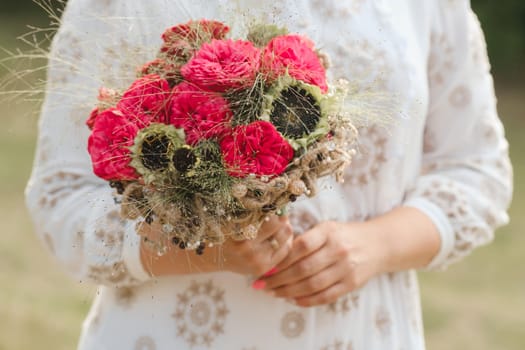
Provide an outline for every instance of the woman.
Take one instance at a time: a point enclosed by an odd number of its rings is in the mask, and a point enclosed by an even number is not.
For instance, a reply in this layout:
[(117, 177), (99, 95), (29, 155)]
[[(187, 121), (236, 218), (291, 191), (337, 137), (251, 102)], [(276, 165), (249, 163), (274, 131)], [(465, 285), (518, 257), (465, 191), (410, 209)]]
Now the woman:
[[(47, 98), (43, 108), (36, 162), (27, 192), (28, 205), (33, 213), (38, 233), (61, 262), (77, 277), (102, 285), (83, 327), (79, 349), (425, 349), (415, 268), (442, 269), (492, 239), (494, 229), (508, 221), (506, 211), (511, 191), (511, 170), (503, 130), (497, 115), (482, 31), (466, 0), (389, 3), (381, 0), (209, 1), (70, 0), (52, 47)], [(346, 77), (362, 90), (395, 96), (396, 108), (384, 111), (394, 118), (387, 128), (371, 125), (360, 130), (360, 154), (348, 170), (344, 185), (329, 183), (319, 196), (299, 203), (288, 218), (273, 218), (263, 226), (256, 240), (207, 249), (202, 257), (172, 249), (159, 257), (144, 244), (141, 235), (154, 240), (159, 229), (155, 223), (136, 230), (134, 223), (120, 219), (108, 185), (93, 175), (86, 148), (88, 130), (83, 126), (99, 86), (126, 87), (132, 80), (135, 66), (152, 58), (165, 28), (192, 18), (210, 18), (224, 21), (241, 30), (254, 19), (288, 26), (289, 30), (310, 36), (332, 59), (331, 77)]]

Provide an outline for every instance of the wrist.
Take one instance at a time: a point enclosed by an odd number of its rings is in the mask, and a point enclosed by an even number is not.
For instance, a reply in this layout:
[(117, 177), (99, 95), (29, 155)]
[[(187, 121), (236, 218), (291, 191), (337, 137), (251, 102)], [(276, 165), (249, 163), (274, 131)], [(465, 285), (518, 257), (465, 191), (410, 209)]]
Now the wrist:
[(406, 207), (399, 207), (385, 214), (372, 219), (365, 223), (369, 235), (376, 242), (378, 253), (381, 272), (393, 272), (410, 269), (421, 268), (427, 265), (438, 252), (441, 244), (440, 235), (432, 221), (423, 213), (417, 209)]
[(393, 235), (389, 233), (389, 228), (385, 227), (384, 223), (378, 220), (373, 219), (371, 220), (359, 223), (360, 227), (360, 233), (366, 242), (365, 243), (368, 247), (369, 255), (371, 260), (371, 264), (374, 268), (376, 275), (393, 271), (394, 259), (395, 261), (394, 254), (393, 244), (391, 241)]

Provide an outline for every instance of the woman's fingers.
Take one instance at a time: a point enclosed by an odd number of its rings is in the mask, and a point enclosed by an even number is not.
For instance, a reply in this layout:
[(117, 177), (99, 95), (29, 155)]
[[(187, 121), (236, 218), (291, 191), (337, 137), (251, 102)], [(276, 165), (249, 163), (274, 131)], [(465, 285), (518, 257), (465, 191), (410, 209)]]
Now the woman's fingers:
[(239, 242), (232, 242), (228, 241), (223, 244), (224, 259), (230, 271), (245, 274), (250, 274), (254, 276), (260, 276), (282, 261), (288, 254), (291, 247), (293, 235), (292, 229), (287, 217), (279, 217), (272, 214), (268, 221), (264, 222), (256, 238), (252, 240), (247, 240)]
[(319, 273), (335, 263), (336, 261), (333, 255), (331, 255), (329, 250), (325, 249), (319, 249), (311, 254), (302, 258), (283, 270), (278, 270), (278, 266), (274, 275), (265, 278), (267, 289), (274, 289), (286, 285), (290, 285), (302, 280), (304, 280)]
[(270, 264), (270, 269), (264, 269), (259, 275), (266, 273), (271, 270), (276, 271), (275, 265), (277, 265), (284, 259), (288, 256), (293, 244), (293, 235), (283, 235), (283, 238), (278, 239), (279, 243), (279, 248), (275, 251), (272, 252)]
[(339, 265), (336, 263), (331, 265), (319, 272), (309, 276), (294, 283), (286, 284), (276, 288), (270, 289), (272, 294), (278, 297), (293, 299), (302, 298), (316, 294), (336, 284), (343, 279), (343, 271)]
[(349, 292), (346, 286), (341, 282), (337, 282), (339, 283), (334, 284), (329, 287), (314, 294), (294, 299), (296, 305), (304, 307), (309, 307), (313, 306), (324, 305), (335, 302), (343, 295)]
[(262, 242), (268, 239), (284, 226), (289, 226), (291, 232), (291, 227), (286, 216), (281, 216), (272, 215), (268, 216), (268, 220), (264, 221), (256, 237), (253, 241), (256, 242)]
[(299, 236), (294, 239), (292, 249), (290, 253), (277, 267), (278, 271), (283, 271), (293, 264), (305, 257), (320, 249), (324, 246), (327, 241), (327, 236), (326, 232), (322, 229), (321, 225), (319, 225)]

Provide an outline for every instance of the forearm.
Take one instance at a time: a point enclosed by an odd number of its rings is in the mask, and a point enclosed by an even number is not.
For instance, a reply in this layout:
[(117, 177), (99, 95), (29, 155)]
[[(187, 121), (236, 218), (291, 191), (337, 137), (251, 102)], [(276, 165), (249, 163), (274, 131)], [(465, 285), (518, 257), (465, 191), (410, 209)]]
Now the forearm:
[(183, 250), (175, 246), (169, 247), (164, 255), (159, 255), (156, 250), (149, 247), (143, 242), (141, 245), (141, 261), (144, 268), (147, 272), (153, 276), (177, 275), (190, 274), (212, 272), (222, 270), (224, 261), (221, 256), (220, 247), (209, 247), (205, 249), (202, 255), (197, 255), (194, 250)]
[(380, 246), (379, 249), (380, 264), (382, 272), (392, 272), (404, 270), (421, 268), (427, 266), (436, 255), (440, 248), (441, 242), (439, 233), (436, 227), (429, 217), (417, 209), (408, 207), (399, 207), (385, 214), (372, 219), (364, 224), (367, 228), (367, 233), (373, 235)]
[[(143, 223), (137, 227), (138, 233), (141, 237), (140, 252), (140, 257), (142, 265), (145, 271), (153, 276), (178, 275), (212, 272), (220, 269), (223, 261), (219, 247), (206, 247), (201, 255), (197, 255), (196, 250), (188, 250), (182, 249), (172, 243), (170, 239), (162, 231), (162, 225), (156, 221), (150, 224)], [(164, 250), (163, 254), (159, 254), (160, 250)]]

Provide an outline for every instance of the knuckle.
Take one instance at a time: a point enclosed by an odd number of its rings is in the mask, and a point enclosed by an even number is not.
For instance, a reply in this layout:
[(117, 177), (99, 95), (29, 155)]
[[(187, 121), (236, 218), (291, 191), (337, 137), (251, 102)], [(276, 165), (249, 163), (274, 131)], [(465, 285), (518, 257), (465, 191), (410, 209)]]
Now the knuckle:
[(302, 252), (307, 252), (310, 250), (310, 246), (311, 244), (306, 239), (298, 238), (296, 241), (296, 245), (298, 250)]
[(345, 245), (338, 245), (334, 250), (334, 255), (339, 258), (342, 259), (346, 258), (349, 254), (349, 247), (348, 247)]

